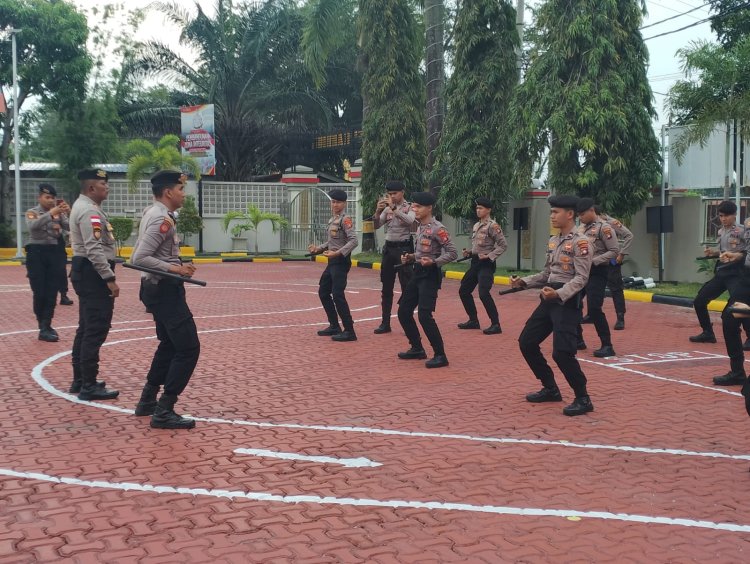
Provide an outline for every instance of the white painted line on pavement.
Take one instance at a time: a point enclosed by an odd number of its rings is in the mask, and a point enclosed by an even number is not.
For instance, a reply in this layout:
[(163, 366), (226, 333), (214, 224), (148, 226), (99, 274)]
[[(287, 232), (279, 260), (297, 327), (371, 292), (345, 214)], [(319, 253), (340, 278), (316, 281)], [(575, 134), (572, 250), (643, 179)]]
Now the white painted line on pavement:
[(435, 501), (377, 500), (378, 499), (307, 495), (282, 495), (265, 492), (251, 492), (234, 490), (194, 488), (127, 482), (110, 482), (102, 480), (88, 480), (30, 472), (20, 472), (10, 469), (0, 468), (0, 475), (15, 478), (34, 480), (75, 486), (126, 491), (137, 491), (161, 494), (175, 494), (230, 499), (239, 499), (294, 504), (303, 503), (344, 506), (423, 509), (534, 517), (555, 517), (568, 519), (572, 517), (629, 522), (652, 525), (656, 524), (707, 529), (733, 532), (750, 533), (750, 525), (683, 518), (573, 509), (550, 509), (487, 505), (475, 505), (462, 503)]
[(382, 464), (375, 462), (364, 457), (352, 458), (338, 458), (326, 456), (304, 455), (293, 453), (287, 453), (262, 449), (258, 449), (238, 448), (233, 451), (237, 454), (243, 454), (261, 457), (267, 457), (288, 460), (315, 462), (325, 464), (336, 464), (351, 468), (361, 468), (382, 466)]

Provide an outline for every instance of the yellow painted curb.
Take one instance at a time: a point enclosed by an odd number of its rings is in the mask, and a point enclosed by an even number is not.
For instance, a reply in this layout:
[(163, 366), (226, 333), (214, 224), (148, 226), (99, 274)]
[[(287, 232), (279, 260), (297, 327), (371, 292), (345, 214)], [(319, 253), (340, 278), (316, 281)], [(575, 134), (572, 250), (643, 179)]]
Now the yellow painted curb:
[(21, 266), (22, 264), (22, 262), (18, 261), (2, 261), (1, 263), (0, 261), (0, 266)]
[(357, 259), (352, 259), (352, 265), (353, 267), (357, 267), (359, 262)]
[(722, 312), (726, 306), (728, 302), (721, 300), (712, 300), (708, 305), (708, 309), (711, 311)]
[(316, 262), (327, 263), (328, 263), (328, 257), (318, 255), (314, 257)]
[(223, 252), (219, 254), (221, 255), (219, 256), (226, 257), (244, 257), (248, 256), (248, 252)]
[(494, 279), (494, 284), (510, 285), (510, 277), (506, 276), (495, 276)]
[(268, 257), (266, 258), (253, 258), (252, 262), (257, 263), (273, 263), (282, 262), (281, 258)]
[(625, 299), (632, 301), (636, 301), (650, 303), (653, 299), (653, 293), (633, 291), (631, 290), (625, 290), (623, 291)]
[(456, 271), (446, 271), (445, 274), (445, 278), (460, 280), (462, 279), (465, 273), (464, 272)]
[(378, 262), (374, 262), (376, 263), (372, 263), (372, 270), (376, 270), (378, 271), (382, 270), (382, 264)]
[(194, 258), (192, 263), (201, 264), (219, 264), (223, 261), (219, 258)]

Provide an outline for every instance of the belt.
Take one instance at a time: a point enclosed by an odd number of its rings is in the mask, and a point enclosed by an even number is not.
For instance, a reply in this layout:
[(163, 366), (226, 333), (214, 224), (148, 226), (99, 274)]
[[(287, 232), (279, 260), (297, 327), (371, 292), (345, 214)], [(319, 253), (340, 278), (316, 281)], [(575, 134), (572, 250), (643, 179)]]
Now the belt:
[(385, 246), (388, 247), (398, 247), (410, 245), (412, 241), (411, 239), (405, 239), (407, 240), (395, 241), (385, 241)]

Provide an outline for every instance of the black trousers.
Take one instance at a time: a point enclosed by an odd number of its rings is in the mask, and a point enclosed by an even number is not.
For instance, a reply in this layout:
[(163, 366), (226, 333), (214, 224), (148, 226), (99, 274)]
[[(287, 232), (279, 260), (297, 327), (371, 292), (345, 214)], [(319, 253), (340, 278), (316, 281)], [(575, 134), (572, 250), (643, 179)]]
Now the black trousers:
[(442, 283), (442, 271), (438, 266), (423, 267), (417, 263), (414, 268), (414, 275), (404, 290), (399, 302), (398, 313), (398, 319), (412, 347), (422, 349), (422, 343), (419, 331), (413, 315), (414, 309), (417, 308), (419, 322), (433, 350), (435, 355), (445, 355), (444, 346), (442, 337), (433, 316), (436, 306), (437, 295)]
[(348, 303), (345, 296), (348, 274), (351, 267), (351, 258), (347, 256), (330, 259), (320, 279), (319, 286), (319, 297), (328, 319), (330, 325), (339, 325), (338, 318), (340, 317), (344, 330), (354, 331), (353, 321)]
[[(99, 372), (100, 348), (105, 341), (111, 327), (114, 305), (114, 298), (110, 297), (110, 292), (105, 282), (97, 272), (89, 260), (83, 257), (74, 257), (72, 262), (71, 279), (73, 287), (79, 299), (79, 324), (75, 335), (72, 352), (72, 361), (74, 382), (81, 381), (84, 387), (94, 384)], [(109, 266), (114, 270), (115, 265), (112, 261)]]
[[(725, 273), (727, 274), (717, 274), (702, 286), (695, 297), (693, 305), (700, 325), (703, 330), (709, 332), (713, 332), (712, 325), (708, 309), (709, 302), (717, 298), (725, 291), (729, 290), (731, 287), (738, 288), (737, 284), (743, 282), (748, 283), (747, 278), (739, 269), (733, 267)], [(741, 319), (741, 324), (749, 338), (750, 336), (750, 319)]]
[[(611, 334), (607, 320), (603, 310), (606, 287), (608, 282), (609, 271), (610, 265), (591, 266), (591, 268), (588, 282), (585, 288), (585, 293), (587, 301), (587, 313), (594, 325), (603, 346), (611, 346)], [(583, 340), (583, 331), (579, 321), (577, 332), (579, 340)]]
[(459, 290), (459, 295), (465, 310), (471, 320), (477, 319), (477, 311), (472, 294), (473, 290), (479, 285), (479, 298), (483, 305), (492, 324), (499, 324), (499, 314), (495, 303), (490, 293), (492, 287), (494, 282), (494, 275), (496, 268), (496, 262), (488, 260), (479, 260), (478, 256), (474, 255), (471, 259), (471, 263), (470, 267), (465, 274), (461, 282)]
[(381, 299), (382, 313), (382, 320), (384, 324), (390, 324), (390, 318), (392, 309), (395, 281), (398, 276), (402, 294), (413, 275), (413, 265), (407, 264), (400, 266), (398, 270), (394, 270), (394, 266), (401, 265), (401, 257), (402, 253), (414, 253), (413, 244), (411, 240), (396, 242), (386, 242), (384, 247), (381, 265), (380, 278), (382, 285)]
[(518, 339), (521, 352), (527, 363), (536, 377), (546, 387), (551, 388), (556, 387), (554, 373), (541, 352), (540, 345), (549, 335), (553, 334), (553, 358), (577, 397), (587, 395), (586, 378), (576, 357), (576, 331), (580, 318), (579, 299), (574, 296), (563, 304), (556, 301), (542, 300), (528, 320)]
[(177, 396), (184, 391), (196, 367), (200, 353), (200, 344), (196, 327), (192, 313), (187, 304), (183, 283), (163, 280), (156, 284), (141, 281), (140, 299), (154, 318), (158, 343), (147, 377), (147, 382), (154, 386), (164, 386), (164, 394)]
[(62, 294), (67, 294), (69, 290), (68, 282), (67, 261), (67, 256), (64, 238), (61, 237), (58, 241), (58, 248), (61, 254), (60, 257), (60, 275), (59, 292)]
[(57, 245), (28, 244), (26, 248), (26, 267), (31, 289), (33, 294), (33, 310), (38, 322), (50, 321), (54, 315), (56, 300), (60, 285), (60, 269), (63, 268)]
[(626, 304), (624, 296), (624, 287), (622, 277), (622, 268), (620, 264), (609, 265), (607, 287), (609, 288), (614, 304), (615, 311), (618, 316), (624, 315), (626, 312)]

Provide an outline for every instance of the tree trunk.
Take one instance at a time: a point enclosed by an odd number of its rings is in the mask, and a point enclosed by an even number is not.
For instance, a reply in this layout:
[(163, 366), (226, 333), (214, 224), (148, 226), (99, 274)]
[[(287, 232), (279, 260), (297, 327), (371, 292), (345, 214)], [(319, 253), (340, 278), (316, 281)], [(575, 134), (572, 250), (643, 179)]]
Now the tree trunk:
[(8, 204), (9, 200), (10, 174), (9, 148), (12, 138), (12, 115), (9, 110), (5, 115), (2, 124), (3, 135), (2, 142), (0, 146), (0, 222), (9, 222), (9, 208)]
[(443, 48), (444, 34), (444, 0), (425, 0), (425, 12), (427, 79), (426, 127), (427, 139), (427, 165), (426, 170), (429, 180), (429, 190), (437, 196), (441, 186), (441, 180), (432, 173), (442, 132), (444, 117), (444, 52)]
[(725, 149), (725, 177), (723, 195), (723, 200), (729, 200), (731, 197), (731, 185), (730, 162), (731, 127), (731, 122), (727, 121), (726, 124)]

